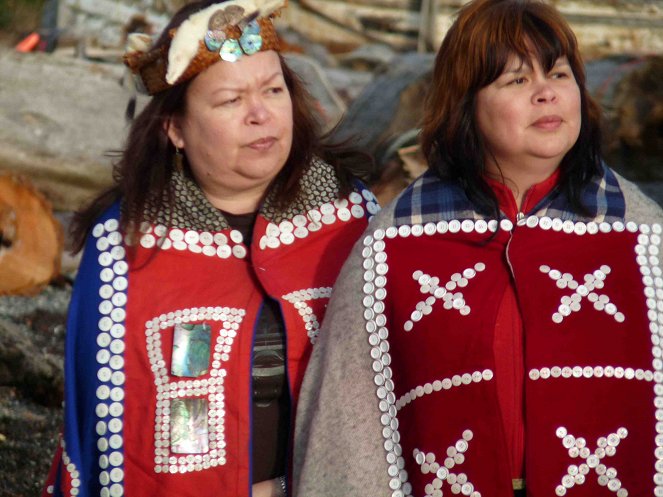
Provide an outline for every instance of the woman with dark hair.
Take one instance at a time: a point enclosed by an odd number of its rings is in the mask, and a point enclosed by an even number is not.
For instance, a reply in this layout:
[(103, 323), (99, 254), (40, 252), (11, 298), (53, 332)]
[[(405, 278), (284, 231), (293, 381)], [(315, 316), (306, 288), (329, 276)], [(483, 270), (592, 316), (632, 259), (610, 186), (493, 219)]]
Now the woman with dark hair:
[(663, 278), (659, 258), (663, 212), (634, 186), (606, 167), (600, 159), (600, 115), (585, 86), (585, 75), (575, 36), (559, 12), (540, 0), (473, 0), (464, 6), (445, 37), (436, 60), (421, 138), (430, 169), (373, 220), (343, 268), (301, 390), (295, 448), (295, 492), (306, 497), (333, 495), (436, 496), (455, 494), (475, 497), (552, 496), (663, 495), (663, 366), (660, 337), (663, 333)]
[(280, 1), (192, 2), (177, 13), (156, 43), (133, 35), (125, 61), (152, 98), (131, 127), (125, 149), (115, 168), (115, 185), (79, 214), (73, 231), (84, 254), (71, 303), (66, 342), (65, 423), (63, 437), (44, 495), (113, 496), (275, 496), (287, 493), (293, 415), (302, 378), (334, 282), (341, 265), (377, 207), (373, 196), (350, 175), (350, 156), (323, 144), (307, 93), (278, 52), (278, 40), (271, 18), (282, 5)]

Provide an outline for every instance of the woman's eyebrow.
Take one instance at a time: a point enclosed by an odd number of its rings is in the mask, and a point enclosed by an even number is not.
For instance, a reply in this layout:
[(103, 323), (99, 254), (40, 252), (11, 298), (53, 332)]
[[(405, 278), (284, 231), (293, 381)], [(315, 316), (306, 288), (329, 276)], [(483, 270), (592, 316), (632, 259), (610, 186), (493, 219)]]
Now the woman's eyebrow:
[[(243, 91), (245, 88), (238, 86), (224, 86), (218, 88), (214, 90), (213, 94), (224, 91), (239, 92)], [(279, 76), (282, 76), (282, 74), (279, 70), (261, 82), (261, 86), (268, 84), (272, 81)]]
[(520, 61), (516, 64), (508, 65), (504, 67), (503, 74), (514, 74), (522, 72), (523, 70), (527, 70), (531, 68), (531, 66), (528, 62), (524, 61)]

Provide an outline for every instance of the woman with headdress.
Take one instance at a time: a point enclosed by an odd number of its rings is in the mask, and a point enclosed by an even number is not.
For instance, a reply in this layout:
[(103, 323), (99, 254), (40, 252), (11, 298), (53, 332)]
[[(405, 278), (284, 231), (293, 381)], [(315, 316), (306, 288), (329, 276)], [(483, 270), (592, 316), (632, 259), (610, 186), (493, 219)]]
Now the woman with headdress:
[(576, 38), (561, 15), (551, 6), (539, 0), (472, 0), (460, 10), (437, 55), (420, 139), (430, 169), (374, 219), (341, 272), (301, 393), (295, 447), (295, 491), (299, 496), (434, 496), (463, 495), (475, 497), (626, 496), (663, 495), (663, 366), (660, 343), (663, 330), (663, 280), (659, 257), (663, 211), (634, 186), (601, 162), (599, 110), (589, 96)]
[(132, 36), (126, 61), (152, 98), (133, 123), (125, 149), (115, 169), (115, 185), (79, 214), (74, 232), (84, 253), (74, 290), (67, 329), (64, 434), (45, 495), (111, 496), (212, 496), (285, 495), (294, 408), (302, 378), (338, 269), (377, 206), (372, 195), (351, 177), (347, 160), (342, 163), (320, 140), (317, 123), (304, 88), (278, 53), (278, 40), (271, 18), (281, 6), (281, 1), (236, 0), (225, 2), (194, 2), (178, 11), (155, 44)]

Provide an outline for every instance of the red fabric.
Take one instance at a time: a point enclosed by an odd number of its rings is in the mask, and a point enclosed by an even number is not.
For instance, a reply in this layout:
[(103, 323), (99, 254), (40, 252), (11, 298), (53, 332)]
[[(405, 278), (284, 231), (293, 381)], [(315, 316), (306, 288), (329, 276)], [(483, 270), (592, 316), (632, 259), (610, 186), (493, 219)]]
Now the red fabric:
[(511, 468), (512, 479), (521, 479), (524, 475), (524, 435), (525, 427), (523, 407), (524, 381), (525, 376), (524, 361), (523, 325), (512, 281), (506, 287), (499, 307), (495, 327), (494, 347), (495, 363), (495, 379)]
[[(387, 260), (391, 268), (387, 282), (387, 319), (395, 395), (397, 399), (416, 387), (461, 375), (495, 369), (493, 346), (494, 327), (501, 296), (509, 284), (509, 274), (503, 257), (508, 235), (501, 231), (488, 246), (483, 243), (488, 235), (460, 232), (441, 236), (397, 237), (386, 244)], [(480, 494), (498, 497), (513, 497), (509, 460), (505, 456), (507, 449), (494, 382), (480, 381), (443, 390), (436, 394), (424, 395), (415, 400), (416, 406), (405, 405), (398, 413), (400, 440), (413, 496), (427, 495), (425, 488), (435, 476), (431, 474), (422, 474), (413, 457), (413, 450), (436, 454), (438, 464), (443, 465), (449, 448), (457, 442), (465, 430), (472, 430), (473, 437), (463, 463), (454, 467), (453, 472), (467, 474)], [(465, 317), (457, 311), (444, 309), (441, 301), (434, 302), (432, 313), (415, 322), (412, 331), (404, 331), (404, 325), (420, 301), (426, 300), (413, 276), (417, 270), (440, 279), (439, 286), (444, 286), (452, 277), (479, 262), (485, 264), (486, 269), (469, 282), (465, 288), (459, 288), (471, 310)], [(443, 493), (453, 495), (445, 485)], [(411, 257), (415, 249), (418, 257)]]
[[(303, 375), (333, 284), (356, 239), (366, 228), (368, 214), (378, 209), (368, 191), (364, 190), (274, 224), (258, 214), (249, 250), (234, 230), (208, 232), (204, 215), (172, 216), (175, 225), (192, 224), (198, 228), (141, 225), (141, 234), (127, 241), (119, 230), (119, 201), (100, 218), (87, 242), (70, 309), (67, 338), (65, 431), (54, 496), (70, 495), (72, 487), (80, 497), (109, 496), (151, 497), (248, 496), (252, 493), (251, 456), (252, 355), (257, 312), (266, 294), (279, 303), (284, 321), (288, 381), (292, 403), (296, 403)], [(181, 362), (195, 366), (196, 377), (180, 376), (172, 371), (175, 333), (178, 324), (209, 324), (209, 349), (203, 329)], [(181, 209), (199, 209), (183, 195)], [(51, 477), (46, 485), (56, 484)]]
[(511, 189), (505, 184), (493, 179), (486, 177), (487, 181), (495, 193), (501, 210), (508, 218), (514, 221), (519, 213), (528, 214), (530, 210), (550, 192), (558, 182), (560, 173), (557, 168), (548, 178), (537, 184), (532, 186), (524, 195), (520, 208), (518, 208), (515, 197)]
[[(125, 495), (162, 495), (166, 488), (169, 495), (192, 497), (200, 495), (201, 489), (207, 489), (215, 495), (250, 495), (250, 447), (251, 365), (254, 325), (264, 292), (280, 302), (286, 329), (287, 371), (294, 413), (303, 374), (311, 351), (311, 345), (303, 317), (293, 303), (282, 298), (292, 292), (323, 287), (331, 287), (355, 240), (365, 228), (365, 221), (354, 219), (345, 223), (340, 221), (289, 246), (282, 244), (279, 248), (262, 250), (257, 238), (251, 245), (250, 257), (239, 259), (232, 256), (224, 260), (172, 249), (159, 252), (158, 257), (152, 257), (155, 249), (138, 248), (130, 267), (126, 325), (127, 329), (125, 359), (124, 439), (126, 443), (124, 455)], [(218, 306), (245, 310), (227, 361), (220, 366), (225, 372), (223, 386), (217, 390), (224, 394), (223, 407), (218, 412), (218, 419), (224, 423), (223, 440), (217, 447), (226, 451), (225, 463), (216, 471), (194, 471), (184, 474), (155, 473), (155, 426), (158, 390), (154, 376), (145, 375), (151, 368), (146, 344), (145, 323), (170, 311)], [(173, 337), (170, 327), (161, 332), (161, 348), (169, 372)], [(322, 321), (328, 298), (307, 300), (318, 320)], [(268, 220), (258, 217), (254, 233), (256, 238), (265, 232)], [(216, 343), (221, 324), (212, 321), (212, 346)], [(168, 383), (178, 382), (178, 378), (169, 376)]]
[[(520, 229), (514, 233), (510, 248), (520, 306), (527, 331), (525, 347), (526, 369), (558, 366), (581, 367), (609, 366), (652, 371), (652, 347), (647, 307), (642, 278), (635, 254), (638, 234), (626, 232), (578, 236), (549, 231), (536, 230), (536, 236), (530, 236), (530, 229)], [(562, 378), (533, 381), (527, 378), (525, 392), (526, 434), (526, 459), (528, 495), (535, 497), (549, 495), (571, 464), (580, 464), (582, 460), (572, 458), (554, 433), (561, 425), (576, 437), (583, 437), (592, 454), (597, 446), (597, 440), (622, 427), (628, 428), (628, 437), (620, 442), (614, 456), (603, 458), (602, 463), (617, 470), (619, 480), (630, 496), (653, 495), (657, 433), (655, 395), (652, 382), (633, 379), (579, 377), (572, 380)], [(562, 323), (553, 323), (551, 316), (557, 311), (562, 297), (572, 294), (572, 290), (558, 288), (553, 280), (538, 269), (544, 264), (572, 275), (582, 284), (585, 275), (606, 264), (611, 270), (598, 294), (607, 296), (625, 316), (625, 322), (619, 323), (604, 311), (596, 310), (587, 297), (581, 301), (581, 310), (566, 317)], [(607, 490), (597, 484), (597, 476), (593, 471), (588, 474), (584, 485), (570, 491), (579, 496), (603, 495)]]
[[(524, 459), (525, 453), (524, 438), (523, 397), (524, 393), (523, 342), (523, 326), (512, 282), (506, 288), (498, 312), (495, 328), (495, 343), (494, 348), (497, 386), (500, 406), (508, 447), (512, 478), (521, 480), (524, 476)], [(515, 223), (518, 212), (527, 213), (554, 188), (559, 177), (559, 169), (548, 178), (532, 187), (526, 192), (519, 210), (514, 194), (508, 186), (488, 177), (487, 180), (495, 192), (502, 211)]]
[[(186, 251), (169, 250), (162, 252), (144, 265), (138, 260), (131, 264), (127, 311), (126, 328), (135, 332), (127, 333), (125, 357), (126, 386), (124, 438), (126, 442), (125, 453), (125, 495), (158, 495), (166, 487), (174, 495), (191, 496), (201, 488), (225, 488), (232, 495), (247, 494), (249, 481), (249, 408), (251, 401), (249, 389), (252, 326), (261, 300), (260, 292), (250, 283), (253, 277), (246, 261), (231, 257), (223, 261), (203, 256), (193, 257)], [(155, 448), (154, 431), (162, 426), (155, 426), (157, 387), (154, 376), (145, 375), (151, 368), (145, 341), (144, 323), (160, 315), (179, 310), (208, 306), (219, 306), (246, 310), (238, 335), (233, 344), (229, 359), (222, 367), (226, 372), (223, 388), (226, 397), (222, 416), (228, 465), (233, 465), (231, 471), (193, 471), (183, 475), (158, 473), (154, 471)], [(161, 348), (166, 370), (170, 370), (173, 335), (169, 326), (161, 336)], [(212, 345), (216, 342), (220, 327), (213, 324)], [(138, 255), (147, 258), (153, 252), (141, 248)], [(168, 375), (168, 383), (177, 382), (178, 378)]]
[(61, 441), (59, 438), (55, 454), (48, 474), (46, 480), (45, 480), (47, 484), (42, 488), (41, 497), (51, 497), (54, 493), (54, 489), (58, 476), (59, 470), (61, 466), (63, 453), (62, 448)]
[[(500, 371), (495, 363), (495, 327), (499, 309), (512, 275), (504, 254), (508, 254), (527, 339), (524, 344), (525, 388), (525, 445), (528, 497), (550, 497), (571, 465), (580, 465), (585, 461), (571, 456), (555, 432), (562, 426), (576, 437), (582, 437), (593, 454), (598, 439), (625, 427), (629, 435), (621, 441), (614, 456), (607, 456), (601, 463), (614, 468), (629, 495), (652, 495), (656, 458), (656, 395), (651, 381), (603, 376), (531, 378), (531, 369), (559, 367), (620, 367), (651, 372), (652, 348), (645, 293), (635, 251), (638, 233), (614, 232), (581, 235), (518, 225), (512, 233), (501, 231), (486, 245), (487, 234), (457, 232), (417, 237), (397, 237), (386, 241), (386, 258), (391, 268), (386, 285), (385, 315), (389, 332), (389, 361), (396, 399), (409, 398), (398, 410), (398, 435), (413, 495), (427, 495), (426, 487), (436, 477), (430, 469), (425, 470), (414, 460), (415, 449), (434, 456), (440, 466), (465, 430), (471, 430), (473, 435), (462, 461), (451, 467), (454, 474), (464, 473), (479, 493), (496, 497), (513, 497), (507, 434), (500, 411), (499, 385), (495, 378), (475, 380), (437, 390), (434, 382), (487, 370)], [(552, 320), (562, 298), (574, 292), (560, 287), (540, 268), (545, 265), (569, 273), (578, 281), (604, 265), (611, 268), (601, 289), (626, 317), (622, 324), (584, 298), (581, 308), (557, 323)], [(463, 316), (457, 309), (444, 307), (442, 298), (407, 331), (405, 325), (420, 302), (427, 299), (415, 274), (424, 274), (440, 278), (440, 286), (479, 262), (486, 266), (464, 285), (448, 292), (459, 293), (471, 312)], [(584, 481), (568, 492), (580, 497), (594, 497), (610, 491), (597, 482), (598, 475), (592, 469)], [(451, 484), (445, 480), (441, 488), (445, 495)], [(390, 437), (388, 425), (382, 435)], [(418, 257), (411, 257), (414, 246)]]

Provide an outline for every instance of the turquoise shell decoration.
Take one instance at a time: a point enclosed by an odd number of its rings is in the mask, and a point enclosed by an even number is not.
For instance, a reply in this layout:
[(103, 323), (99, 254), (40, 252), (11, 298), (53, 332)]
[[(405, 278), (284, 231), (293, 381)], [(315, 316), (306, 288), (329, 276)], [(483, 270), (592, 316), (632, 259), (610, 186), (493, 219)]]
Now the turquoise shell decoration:
[(223, 60), (229, 62), (235, 62), (241, 57), (243, 53), (240, 44), (237, 40), (233, 39), (227, 39), (223, 44), (220, 51), (220, 55)]
[(220, 30), (216, 31), (209, 30), (205, 36), (204, 41), (206, 46), (209, 51), (217, 52), (220, 50), (223, 43), (226, 39), (226, 35), (225, 32)]
[(245, 32), (241, 37), (239, 41), (242, 49), (246, 55), (251, 55), (257, 53), (260, 49), (262, 45), (262, 37), (258, 34), (248, 34)]
[(172, 399), (170, 409), (170, 434), (171, 452), (178, 454), (203, 454), (209, 452), (209, 431), (208, 422), (209, 404), (207, 399), (195, 398), (186, 398), (184, 399)]
[(242, 31), (243, 35), (249, 34), (252, 35), (256, 35), (260, 34), (260, 25), (257, 20), (254, 20), (249, 23), (246, 26)]
[(211, 328), (209, 324), (202, 323), (200, 324), (176, 324), (174, 331), (171, 364), (171, 375), (181, 377), (198, 377), (206, 374), (209, 370), (209, 364), (211, 353)]
[(257, 53), (261, 49), (263, 41), (260, 32), (260, 25), (257, 20), (253, 20), (244, 26), (240, 39), (227, 39), (225, 31), (218, 29), (219, 19), (212, 27), (212, 21), (210, 21), (210, 25), (204, 39), (206, 47), (211, 51), (219, 52), (221, 59), (225, 61), (232, 62), (237, 61), (243, 54), (250, 55)]

